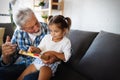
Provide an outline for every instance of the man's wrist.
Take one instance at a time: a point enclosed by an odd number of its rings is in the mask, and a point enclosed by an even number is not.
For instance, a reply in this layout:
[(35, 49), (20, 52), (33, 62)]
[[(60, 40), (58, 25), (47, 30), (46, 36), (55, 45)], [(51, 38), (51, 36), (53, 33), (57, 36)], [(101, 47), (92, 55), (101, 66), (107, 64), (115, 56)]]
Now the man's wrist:
[(0, 62), (4, 65), (6, 65), (6, 62), (5, 64), (3, 60)]
[(2, 63), (5, 64), (9, 64), (9, 62), (10, 56), (1, 55), (3, 56), (1, 56), (2, 60)]
[(6, 64), (3, 60), (3, 54), (1, 57), (1, 61), (0, 59), (1, 63), (0, 61), (1, 66), (8, 66), (10, 64)]

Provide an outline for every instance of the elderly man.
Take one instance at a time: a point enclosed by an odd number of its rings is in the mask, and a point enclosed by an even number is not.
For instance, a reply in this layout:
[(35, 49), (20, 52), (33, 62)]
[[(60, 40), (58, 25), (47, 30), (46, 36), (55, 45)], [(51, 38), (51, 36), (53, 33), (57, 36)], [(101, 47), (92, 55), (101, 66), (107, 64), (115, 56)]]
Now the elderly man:
[[(21, 28), (17, 30), (16, 29), (11, 40), (9, 39), (11, 38), (7, 37), (6, 43), (2, 45), (2, 54), (0, 64), (0, 80), (16, 80), (18, 77), (23, 71), (34, 59), (35, 58), (24, 56), (19, 55), (18, 52), (21, 49), (26, 51), (28, 50), (30, 46), (33, 46), (37, 47), (43, 37), (48, 33), (47, 24), (41, 22), (39, 23), (32, 10), (28, 8), (26, 9), (24, 9), (20, 10), (16, 16), (16, 21), (17, 25)], [(12, 42), (9, 42), (10, 41)], [(54, 63), (54, 60), (53, 61)]]

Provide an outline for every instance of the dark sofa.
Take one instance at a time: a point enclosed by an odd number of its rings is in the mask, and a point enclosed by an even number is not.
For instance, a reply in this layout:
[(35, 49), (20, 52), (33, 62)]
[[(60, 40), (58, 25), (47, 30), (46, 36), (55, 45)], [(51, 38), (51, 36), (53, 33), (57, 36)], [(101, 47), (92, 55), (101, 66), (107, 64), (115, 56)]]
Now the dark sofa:
[(95, 32), (84, 31), (78, 30), (71, 30), (69, 36), (70, 39), (72, 44), (72, 56), (68, 62), (67, 63), (63, 63), (60, 65), (59, 66), (55, 75), (56, 76), (51, 79), (53, 80), (120, 80), (120, 34), (116, 34), (104, 31), (100, 31), (99, 33)]
[(12, 37), (14, 31), (14, 27), (13, 27), (12, 23), (0, 23), (0, 28), (5, 28), (5, 34), (4, 32), (3, 42), (5, 42), (7, 34), (8, 35), (11, 37)]
[(62, 64), (60, 64), (54, 77), (51, 78), (51, 80), (120, 80), (120, 34), (116, 34), (108, 32), (103, 31), (97, 32), (84, 31), (78, 30), (71, 30), (69, 35), (68, 37), (70, 38), (72, 45), (72, 55), (70, 59), (67, 63), (62, 62)]

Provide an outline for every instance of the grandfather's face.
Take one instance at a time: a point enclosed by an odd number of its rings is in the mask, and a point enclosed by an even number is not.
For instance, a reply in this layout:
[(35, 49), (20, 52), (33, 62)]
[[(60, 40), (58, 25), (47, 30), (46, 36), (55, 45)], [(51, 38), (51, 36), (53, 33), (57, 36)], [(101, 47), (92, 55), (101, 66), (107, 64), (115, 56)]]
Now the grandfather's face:
[(32, 16), (31, 17), (25, 24), (25, 25), (22, 26), (24, 31), (25, 31), (32, 34), (32, 33), (36, 33), (40, 31), (40, 26), (38, 21), (34, 15)]

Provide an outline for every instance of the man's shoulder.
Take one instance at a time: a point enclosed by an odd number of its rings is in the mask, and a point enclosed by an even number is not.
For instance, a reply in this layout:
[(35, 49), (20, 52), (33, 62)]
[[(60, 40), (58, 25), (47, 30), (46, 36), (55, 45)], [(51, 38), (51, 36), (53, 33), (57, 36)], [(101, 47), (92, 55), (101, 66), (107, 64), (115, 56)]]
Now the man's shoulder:
[(41, 22), (39, 22), (42, 27), (46, 27), (47, 25), (47, 23)]
[(48, 26), (46, 23), (42, 22), (40, 22), (40, 25), (43, 33), (48, 34), (49, 33)]
[(15, 31), (13, 32), (18, 33), (23, 33), (24, 31), (19, 29), (15, 29)]
[(22, 30), (18, 29), (17, 28), (14, 32), (14, 36), (17, 35), (15, 36), (26, 35), (26, 32)]

